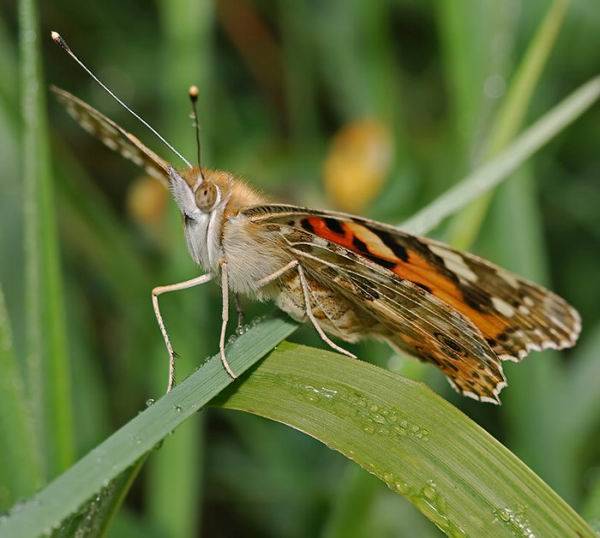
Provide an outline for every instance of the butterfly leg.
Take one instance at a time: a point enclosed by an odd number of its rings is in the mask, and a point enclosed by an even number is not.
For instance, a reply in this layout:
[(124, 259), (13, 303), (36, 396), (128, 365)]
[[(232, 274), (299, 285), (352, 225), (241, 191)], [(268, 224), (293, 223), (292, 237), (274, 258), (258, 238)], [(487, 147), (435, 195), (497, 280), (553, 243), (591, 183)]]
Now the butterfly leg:
[(239, 294), (235, 292), (234, 298), (237, 316), (237, 323), (236, 332), (238, 335), (242, 333), (242, 331), (245, 319), (245, 315), (242, 307)]
[(222, 300), (222, 324), (220, 338), (220, 353), (221, 361), (225, 369), (232, 379), (236, 379), (237, 377), (230, 366), (225, 354), (225, 340), (227, 325), (229, 317), (229, 296), (228, 281), (227, 264), (223, 260), (221, 263), (221, 278)]
[(283, 267), (270, 275), (261, 279), (257, 283), (257, 287), (262, 287), (266, 285), (280, 277), (288, 271), (294, 268), (300, 264), (297, 260), (293, 260), (287, 264)]
[(160, 311), (158, 299), (159, 295), (170, 292), (186, 289), (209, 282), (214, 276), (209, 273), (192, 279), (169, 285), (155, 287), (152, 291), (152, 302), (155, 315), (169, 355), (169, 370), (167, 392), (171, 390), (174, 384), (175, 376), (175, 354)]
[(298, 272), (303, 292), (305, 305), (306, 314), (317, 331), (322, 340), (335, 350), (352, 358), (356, 358), (356, 356), (333, 342), (325, 333), (319, 324), (312, 311), (310, 296), (310, 290), (302, 266), (298, 263)]

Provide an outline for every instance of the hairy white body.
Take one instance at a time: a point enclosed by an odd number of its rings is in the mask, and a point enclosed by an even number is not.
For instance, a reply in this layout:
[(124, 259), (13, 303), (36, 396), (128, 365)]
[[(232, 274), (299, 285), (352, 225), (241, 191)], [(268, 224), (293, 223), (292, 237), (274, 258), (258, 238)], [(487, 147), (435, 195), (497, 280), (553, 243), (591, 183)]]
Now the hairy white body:
[(249, 223), (246, 216), (239, 214), (226, 220), (223, 227), (221, 248), (229, 276), (229, 285), (234, 292), (255, 297), (261, 300), (273, 298), (274, 288), (268, 284), (262, 286), (260, 282), (278, 271), (289, 263), (292, 259), (283, 250), (274, 251), (265, 246), (269, 244), (260, 232), (255, 231), (256, 227)]

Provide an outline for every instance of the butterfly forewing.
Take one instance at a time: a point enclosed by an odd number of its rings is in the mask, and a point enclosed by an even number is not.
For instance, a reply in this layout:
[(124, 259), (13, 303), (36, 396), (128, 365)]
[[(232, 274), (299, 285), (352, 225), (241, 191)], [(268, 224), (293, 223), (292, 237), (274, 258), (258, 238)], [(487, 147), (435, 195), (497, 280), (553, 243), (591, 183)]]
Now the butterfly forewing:
[(135, 136), (128, 132), (113, 121), (83, 101), (66, 91), (52, 85), (51, 89), (60, 103), (64, 105), (68, 113), (89, 133), (97, 138), (109, 148), (120, 153), (124, 157), (144, 169), (147, 174), (158, 179), (166, 185), (169, 183), (168, 163), (139, 141)]
[(500, 360), (520, 360), (532, 349), (560, 348), (572, 345), (579, 331), (579, 318), (575, 310), (558, 296), (472, 255), (461, 253), (435, 241), (410, 235), (390, 226), (346, 215), (285, 206), (264, 206), (245, 211), (254, 222), (272, 226), (277, 223), (285, 248), (290, 248), (315, 279), (348, 297), (380, 322), (371, 335), (387, 340), (391, 344), (438, 366), (461, 393), (478, 398), (494, 400), (505, 383)]

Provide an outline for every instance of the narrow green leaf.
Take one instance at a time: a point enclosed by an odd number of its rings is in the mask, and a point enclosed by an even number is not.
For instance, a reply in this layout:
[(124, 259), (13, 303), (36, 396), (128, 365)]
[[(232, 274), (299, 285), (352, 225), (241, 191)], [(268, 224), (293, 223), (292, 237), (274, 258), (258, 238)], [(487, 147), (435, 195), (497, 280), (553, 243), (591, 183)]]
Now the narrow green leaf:
[[(199, 410), (212, 398), (233, 382), (222, 366), (218, 355), (213, 357), (193, 374), (162, 398), (142, 412), (53, 481), (47, 487), (4, 517), (0, 517), (0, 537), (33, 538), (58, 528), (62, 522), (113, 479), (132, 465), (143, 455), (151, 450), (176, 427)], [(228, 358), (234, 370), (241, 374), (288, 336), (297, 328), (297, 324), (284, 317), (272, 317), (259, 322), (228, 346)]]
[(142, 457), (141, 459), (114, 479), (78, 511), (70, 516), (59, 528), (52, 533), (52, 538), (96, 538), (104, 536), (112, 520), (120, 508), (126, 494), (135, 478), (139, 472), (146, 458)]
[(361, 361), (351, 360), (330, 352), (285, 342), (256, 367), (242, 383), (220, 395), (214, 403), (227, 408), (245, 411), (287, 424), (312, 436), (351, 459), (382, 480), (394, 491), (406, 497), (428, 518), (450, 536), (595, 536), (587, 524), (549, 487), (514, 455), (464, 414), (423, 385)]
[[(491, 136), (484, 154), (488, 158), (495, 155), (506, 146), (517, 133), (522, 126), (534, 92), (538, 86), (542, 71), (549, 57), (563, 22), (569, 0), (555, 0), (532, 40), (511, 84), (507, 95), (497, 115), (497, 119), (491, 131)], [(471, 204), (460, 214), (455, 217), (449, 232), (450, 242), (459, 248), (465, 249), (470, 247), (477, 235), (492, 199), (492, 194), (488, 193)]]
[(48, 144), (44, 94), (45, 86), (41, 72), (40, 55), (40, 30), (36, 0), (19, 0), (21, 88), (21, 106), (23, 126), (22, 153), (22, 173), (24, 185), (25, 245), (26, 264), (25, 271), (26, 284), (27, 340), (28, 347), (26, 384), (31, 401), (34, 419), (39, 439), (44, 443), (43, 451), (47, 456), (48, 475), (54, 475), (68, 467), (74, 458), (73, 425), (70, 396), (70, 377), (62, 289), (51, 170)]
[(0, 511), (5, 511), (18, 500), (23, 499), (32, 494), (42, 484), (42, 472), (40, 459), (36, 444), (31, 413), (28, 407), (21, 372), (12, 348), (10, 324), (5, 306), (3, 293), (0, 287), (0, 433), (0, 503)]
[(480, 167), (424, 208), (400, 225), (404, 229), (417, 234), (425, 233), (435, 227), (445, 219), (463, 208), (469, 203), (496, 186), (509, 176), (530, 156), (560, 132), (594, 104), (600, 95), (600, 76), (597, 76), (581, 86), (526, 130), (509, 146), (497, 156)]

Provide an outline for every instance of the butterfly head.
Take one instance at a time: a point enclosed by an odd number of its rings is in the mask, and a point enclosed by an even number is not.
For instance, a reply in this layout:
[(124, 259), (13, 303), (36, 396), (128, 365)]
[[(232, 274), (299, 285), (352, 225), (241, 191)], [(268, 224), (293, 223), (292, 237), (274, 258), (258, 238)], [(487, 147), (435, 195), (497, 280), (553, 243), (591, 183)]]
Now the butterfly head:
[(184, 215), (190, 219), (199, 220), (206, 216), (223, 209), (229, 200), (232, 180), (231, 176), (225, 173), (196, 167), (186, 170), (180, 173), (171, 167), (168, 171), (170, 180), (170, 189), (177, 204)]

